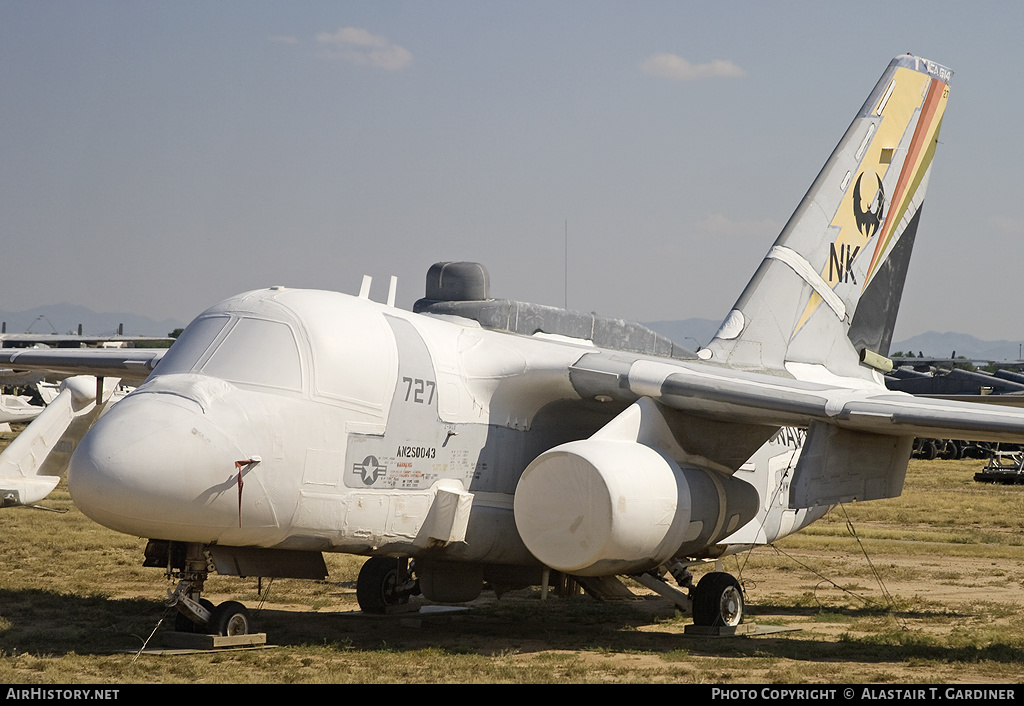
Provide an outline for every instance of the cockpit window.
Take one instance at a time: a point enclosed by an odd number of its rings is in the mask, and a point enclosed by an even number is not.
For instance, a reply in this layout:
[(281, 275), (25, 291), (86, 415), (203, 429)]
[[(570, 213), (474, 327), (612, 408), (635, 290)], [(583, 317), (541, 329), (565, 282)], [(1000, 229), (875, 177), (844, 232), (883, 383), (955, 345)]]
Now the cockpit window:
[(157, 368), (158, 374), (173, 373), (184, 373), (192, 371), (213, 343), (230, 319), (225, 316), (216, 316), (197, 320), (188, 326), (163, 357)]
[(231, 382), (294, 390), (302, 390), (302, 374), (298, 347), (290, 327), (283, 323), (253, 318), (244, 318), (239, 320), (213, 352), (209, 359), (201, 368), (202, 373), (217, 377)]

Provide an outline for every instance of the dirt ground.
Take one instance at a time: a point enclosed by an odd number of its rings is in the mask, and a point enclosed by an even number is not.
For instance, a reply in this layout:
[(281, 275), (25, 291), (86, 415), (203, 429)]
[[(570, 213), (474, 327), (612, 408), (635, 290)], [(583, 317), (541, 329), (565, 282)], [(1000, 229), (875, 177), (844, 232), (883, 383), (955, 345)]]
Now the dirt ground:
[(270, 639), (284, 645), (316, 635), (318, 640), (343, 642), (354, 649), (374, 650), (383, 645), (408, 655), (430, 648), (467, 653), (522, 667), (563, 659), (576, 667), (566, 675), (569, 681), (660, 681), (718, 683), (841, 683), (911, 684), (932, 683), (1003, 684), (1024, 680), (1024, 556), (998, 560), (925, 554), (869, 553), (870, 562), (852, 546), (850, 552), (787, 550), (783, 557), (768, 546), (744, 558), (726, 560), (724, 569), (741, 575), (747, 597), (747, 622), (760, 626), (759, 634), (741, 637), (694, 637), (684, 633), (690, 619), (679, 615), (672, 604), (639, 585), (630, 584), (638, 599), (623, 603), (600, 603), (586, 596), (539, 601), (536, 591), (514, 592), (498, 598), (490, 591), (466, 608), (429, 608), (398, 616), (370, 618), (357, 613), (353, 583), (333, 584), (317, 610), (269, 601), (259, 618)]

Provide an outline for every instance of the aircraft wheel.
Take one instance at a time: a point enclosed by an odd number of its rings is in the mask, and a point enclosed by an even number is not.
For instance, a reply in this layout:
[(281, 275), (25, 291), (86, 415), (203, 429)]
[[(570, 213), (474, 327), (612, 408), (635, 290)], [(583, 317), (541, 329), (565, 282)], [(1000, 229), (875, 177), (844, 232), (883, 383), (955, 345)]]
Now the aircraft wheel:
[(954, 440), (949, 442), (952, 447), (953, 451), (952, 456), (952, 460), (961, 460), (964, 456), (964, 447), (963, 443), (959, 441)]
[[(174, 627), (176, 632), (189, 633), (205, 633), (207, 629), (205, 625), (194, 622), (182, 612), (176, 612)], [(215, 609), (213, 604), (209, 599), (202, 598), (198, 601), (203, 607), (212, 612)]]
[(242, 604), (235, 601), (227, 601), (217, 606), (211, 613), (210, 623), (208, 627), (211, 634), (223, 636), (238, 636), (250, 634), (251, 626), (251, 618), (249, 612)]
[(962, 456), (962, 451), (959, 443), (954, 440), (945, 440), (942, 448), (939, 454), (939, 457), (946, 460), (959, 460)]
[(357, 601), (363, 613), (376, 614), (383, 614), (389, 606), (407, 603), (409, 599), (408, 595), (398, 595), (396, 590), (398, 582), (398, 559), (386, 557), (370, 557), (363, 565), (358, 576), (356, 588)]
[(693, 616), (694, 624), (700, 626), (725, 626), (734, 627), (742, 623), (744, 615), (744, 601), (742, 591), (738, 582), (732, 575), (722, 572), (713, 572), (703, 576), (694, 590), (693, 605)]

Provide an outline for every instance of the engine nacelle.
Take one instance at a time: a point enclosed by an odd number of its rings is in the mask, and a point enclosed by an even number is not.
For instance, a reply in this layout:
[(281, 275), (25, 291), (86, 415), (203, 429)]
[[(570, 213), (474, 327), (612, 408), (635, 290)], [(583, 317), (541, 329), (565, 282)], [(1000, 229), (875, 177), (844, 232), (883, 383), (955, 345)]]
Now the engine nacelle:
[(674, 556), (696, 553), (733, 532), (756, 515), (759, 501), (755, 488), (740, 480), (695, 466), (681, 465), (652, 447), (633, 441), (589, 438), (560, 445), (538, 456), (525, 470), (515, 492), (514, 510), (517, 529), (530, 552), (547, 566), (571, 575), (594, 576), (637, 573), (656, 567)]

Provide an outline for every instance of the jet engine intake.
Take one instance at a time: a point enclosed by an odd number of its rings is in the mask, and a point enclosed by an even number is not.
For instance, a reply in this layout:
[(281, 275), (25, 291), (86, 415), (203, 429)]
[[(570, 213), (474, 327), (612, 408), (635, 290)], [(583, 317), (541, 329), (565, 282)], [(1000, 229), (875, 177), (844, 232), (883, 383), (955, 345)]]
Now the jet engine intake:
[(681, 465), (655, 448), (633, 441), (592, 438), (560, 445), (538, 456), (525, 470), (517, 486), (513, 510), (518, 531), (530, 552), (545, 565), (570, 575), (593, 576), (637, 573), (656, 567), (674, 556), (697, 554), (755, 517), (759, 502), (755, 488), (733, 477), (691, 465)]

